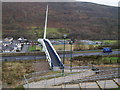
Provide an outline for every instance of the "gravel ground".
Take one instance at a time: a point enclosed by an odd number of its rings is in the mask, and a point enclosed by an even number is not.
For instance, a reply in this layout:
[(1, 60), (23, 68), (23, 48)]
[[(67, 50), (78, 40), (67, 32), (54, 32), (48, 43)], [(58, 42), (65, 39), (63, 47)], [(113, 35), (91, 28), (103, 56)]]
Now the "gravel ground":
[(77, 80), (76, 80), (72, 82), (69, 83), (72, 83), (85, 82), (97, 81), (102, 80), (110, 79), (118, 77), (120, 77), (119, 73), (118, 72), (118, 71), (120, 68), (114, 68), (106, 67), (108, 68), (104, 67), (99, 67), (99, 70), (97, 71), (93, 71), (97, 74), (95, 74), (91, 76), (87, 77)]

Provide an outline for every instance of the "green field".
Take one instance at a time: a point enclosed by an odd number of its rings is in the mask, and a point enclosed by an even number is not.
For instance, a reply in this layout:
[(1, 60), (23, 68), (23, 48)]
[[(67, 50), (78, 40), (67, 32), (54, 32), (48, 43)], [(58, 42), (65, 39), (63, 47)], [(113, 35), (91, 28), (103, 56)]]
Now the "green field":
[(102, 59), (105, 64), (105, 62), (108, 63), (118, 63), (120, 58), (118, 57), (103, 57)]
[(117, 42), (119, 40), (92, 40), (95, 41), (100, 41), (106, 43), (113, 44)]
[[(91, 55), (91, 56), (77, 56), (77, 57), (73, 57), (73, 61), (76, 61), (77, 62), (77, 64), (79, 63), (80, 64), (82, 63), (82, 64), (85, 64), (86, 63), (86, 64), (90, 64), (91, 63), (91, 64), (100, 65), (100, 64), (107, 65), (110, 64), (111, 66), (112, 64), (118, 64), (120, 62), (120, 60), (119, 60), (120, 58), (118, 57), (118, 55), (101, 56), (101, 55), (95, 55), (95, 56), (94, 55)], [(77, 61), (78, 61), (78, 62)]]
[(33, 45), (29, 47), (28, 50), (28, 51), (32, 51), (39, 50), (41, 51), (41, 47), (40, 47), (37, 45)]
[[(46, 33), (48, 39), (49, 38), (62, 38), (63, 36), (63, 34), (70, 34), (68, 33), (67, 32), (65, 29), (55, 28), (47, 28), (47, 33), (46, 31), (47, 35)], [(33, 33), (37, 35), (35, 36), (41, 38), (43, 37), (43, 34), (44, 28), (36, 27), (31, 27), (31, 30), (29, 30), (29, 34), (33, 35)]]

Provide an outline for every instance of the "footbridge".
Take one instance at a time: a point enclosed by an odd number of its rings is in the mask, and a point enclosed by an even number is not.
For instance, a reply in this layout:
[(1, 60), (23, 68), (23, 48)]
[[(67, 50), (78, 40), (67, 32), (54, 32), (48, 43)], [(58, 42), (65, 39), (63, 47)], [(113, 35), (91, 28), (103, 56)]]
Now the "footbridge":
[(43, 39), (38, 39), (38, 43), (39, 42), (42, 44), (43, 48), (44, 52), (45, 50), (46, 57), (49, 63), (51, 69), (57, 68), (62, 69), (64, 68), (64, 65), (63, 65), (59, 56), (51, 43), (50, 40), (46, 39), (46, 34), (47, 24), (48, 10), (48, 4), (47, 6), (46, 13), (45, 26), (44, 31), (44, 35)]

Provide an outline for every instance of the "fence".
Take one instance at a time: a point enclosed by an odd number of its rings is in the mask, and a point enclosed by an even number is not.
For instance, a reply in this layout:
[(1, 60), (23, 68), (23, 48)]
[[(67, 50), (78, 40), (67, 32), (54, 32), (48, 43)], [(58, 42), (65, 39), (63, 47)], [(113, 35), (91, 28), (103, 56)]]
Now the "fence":
[[(37, 72), (25, 75), (24, 76), (25, 87), (28, 88), (34, 87), (34, 85), (37, 85), (41, 87), (42, 88), (46, 88), (50, 86), (59, 85), (64, 85), (62, 84), (66, 85), (66, 84), (71, 82), (73, 83), (77, 83), (75, 82), (80, 83), (90, 81), (98, 81), (102, 79), (116, 78), (120, 76), (116, 71), (118, 71), (118, 69), (117, 68), (106, 70), (102, 70), (96, 71), (102, 74), (94, 74), (97, 72), (91, 71), (78, 72), (66, 73), (56, 73), (48, 75), (43, 76), (45, 75), (43, 74), (51, 71), (47, 71)], [(109, 74), (106, 74), (106, 72), (109, 72)], [(114, 69), (115, 73), (113, 71)], [(90, 76), (92, 77), (87, 77)]]

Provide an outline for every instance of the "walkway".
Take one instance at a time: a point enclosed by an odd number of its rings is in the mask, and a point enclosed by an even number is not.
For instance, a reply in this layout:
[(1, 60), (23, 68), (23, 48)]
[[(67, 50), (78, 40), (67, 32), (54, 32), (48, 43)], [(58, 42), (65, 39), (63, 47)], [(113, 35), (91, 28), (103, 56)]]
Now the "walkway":
[(93, 71), (89, 70), (90, 71), (86, 71), (82, 73), (83, 72), (80, 73), (67, 75), (67, 76), (55, 78), (44, 80), (43, 80), (36, 82), (32, 82), (28, 84), (25, 84), (24, 87), (26, 88), (30, 87), (28, 88), (42, 88), (54, 85), (64, 84), (62, 83), (70, 82), (74, 80), (76, 80), (80, 78), (85, 78), (83, 77), (94, 75), (95, 73)]

